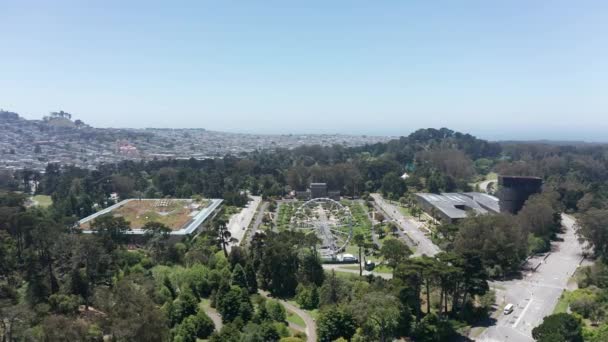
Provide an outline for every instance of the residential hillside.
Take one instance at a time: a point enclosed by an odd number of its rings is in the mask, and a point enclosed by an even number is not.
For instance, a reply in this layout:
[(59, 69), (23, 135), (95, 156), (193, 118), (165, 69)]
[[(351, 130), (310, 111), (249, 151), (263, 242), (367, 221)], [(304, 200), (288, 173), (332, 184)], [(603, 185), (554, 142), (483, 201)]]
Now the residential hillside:
[(306, 144), (328, 146), (339, 144), (345, 146), (355, 146), (388, 141), (389, 137), (360, 136), (352, 135), (265, 135), (230, 133), (210, 131), (203, 129), (134, 129), (96, 128), (88, 125), (65, 111), (54, 112), (40, 120), (28, 120), (13, 112), (0, 110), (0, 129), (3, 133), (0, 137), (0, 169), (18, 170), (23, 169), (44, 170), (48, 162), (79, 166), (80, 168), (94, 169), (101, 163), (111, 163), (123, 160), (184, 159), (194, 158), (202, 159), (252, 151), (258, 149), (273, 150), (279, 148), (292, 148)]

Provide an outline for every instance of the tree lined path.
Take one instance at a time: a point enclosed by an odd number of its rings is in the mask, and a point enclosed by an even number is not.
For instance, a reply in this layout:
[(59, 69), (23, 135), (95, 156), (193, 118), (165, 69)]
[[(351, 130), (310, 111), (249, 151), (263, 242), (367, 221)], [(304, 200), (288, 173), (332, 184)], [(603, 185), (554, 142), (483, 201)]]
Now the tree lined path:
[(387, 202), (380, 194), (375, 193), (371, 195), (375, 202), (393, 221), (396, 224), (417, 244), (414, 246), (415, 250), (414, 256), (424, 255), (433, 256), (441, 251), (424, 233), (420, 231), (418, 227), (409, 219), (403, 216), (397, 207)]
[(525, 268), (530, 270), (523, 278), (492, 283), (497, 290), (498, 307), (501, 308), (508, 303), (514, 304), (515, 308), (512, 314), (506, 315), (500, 314), (495, 324), (483, 332), (476, 340), (485, 342), (504, 341), (533, 341), (531, 333), (532, 329), (542, 323), (543, 318), (551, 314), (563, 290), (567, 289), (568, 281), (583, 260), (583, 246), (578, 239), (575, 233), (576, 222), (572, 216), (562, 214), (562, 223), (565, 229), (563, 234), (558, 235), (564, 240), (553, 243), (552, 252), (545, 257), (537, 257), (529, 259)]
[(216, 332), (217, 331), (218, 332), (222, 329), (223, 325), (222, 321), (221, 316), (217, 311), (217, 310), (211, 307), (210, 307), (208, 302), (204, 302), (200, 304), (201, 309), (210, 317), (214, 324)]
[(301, 317), (304, 321), (306, 325), (305, 332), (307, 336), (307, 342), (317, 342), (317, 336), (316, 332), (317, 328), (315, 320), (305, 311), (290, 303), (284, 300), (276, 298), (270, 296), (268, 292), (264, 291), (259, 291), (259, 294), (265, 298), (275, 300), (279, 302), (288, 310)]

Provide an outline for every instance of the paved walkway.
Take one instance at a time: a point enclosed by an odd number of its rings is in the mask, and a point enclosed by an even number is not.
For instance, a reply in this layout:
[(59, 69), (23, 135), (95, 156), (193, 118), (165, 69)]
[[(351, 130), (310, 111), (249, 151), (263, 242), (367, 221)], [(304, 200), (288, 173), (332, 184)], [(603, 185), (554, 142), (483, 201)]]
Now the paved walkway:
[(227, 247), (228, 251), (230, 251), (231, 247), (239, 245), (254, 216), (259, 205), (261, 201), (261, 196), (250, 196), (252, 199), (240, 212), (231, 216), (228, 223), (227, 227), (231, 234), (231, 236), (237, 240), (234, 244), (229, 244)]
[(410, 244), (411, 244), (413, 240), (415, 251), (414, 256), (418, 256), (422, 255), (433, 256), (441, 251), (439, 247), (434, 244), (418, 227), (414, 221), (410, 218), (405, 217), (401, 212), (398, 207), (383, 199), (380, 194), (371, 194), (375, 202), (385, 213), (389, 218), (393, 220), (409, 238), (404, 240)]
[[(492, 179), (490, 180), (486, 180), (479, 183), (479, 187), (480, 191), (487, 193), (490, 193), (489, 188), (492, 183), (497, 183), (497, 181), (496, 179)], [(496, 185), (492, 185), (493, 187)]]
[(222, 329), (223, 325), (221, 315), (218, 313), (216, 309), (210, 307), (208, 303), (201, 303), (200, 306), (206, 314), (210, 317), (214, 324), (216, 332), (217, 331), (218, 332)]
[(260, 205), (255, 217), (254, 223), (250, 229), (250, 231), (247, 235), (244, 241), (241, 242), (241, 246), (246, 247), (244, 246), (249, 246), (253, 237), (259, 230), (259, 228), (262, 223), (264, 215), (270, 203), (266, 202), (262, 202), (262, 205)]
[(268, 292), (259, 290), (260, 295), (266, 298), (270, 298), (279, 302), (288, 310), (301, 317), (304, 321), (306, 325), (305, 332), (307, 336), (307, 342), (316, 342), (317, 338), (316, 329), (317, 329), (315, 320), (307, 312), (288, 302), (284, 300), (276, 298), (270, 296)]

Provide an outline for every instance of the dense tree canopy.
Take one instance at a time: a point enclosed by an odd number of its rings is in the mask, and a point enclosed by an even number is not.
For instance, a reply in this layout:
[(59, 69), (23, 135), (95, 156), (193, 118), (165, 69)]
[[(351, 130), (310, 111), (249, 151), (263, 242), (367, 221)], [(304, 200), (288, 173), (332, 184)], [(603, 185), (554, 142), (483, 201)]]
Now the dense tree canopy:
[(568, 342), (583, 342), (581, 322), (570, 314), (562, 313), (558, 313), (544, 318), (542, 324), (532, 330), (532, 334), (535, 339), (540, 342), (555, 342), (559, 341)]
[[(306, 146), (210, 159), (131, 161), (99, 165), (94, 171), (50, 163), (44, 174), (27, 170), (0, 173), (0, 207), (0, 321), (12, 329), (0, 328), (5, 340), (98, 340), (106, 334), (117, 340), (188, 341), (206, 337), (211, 341), (276, 341), (282, 338), (302, 338), (286, 329), (291, 314), (276, 300), (264, 300), (257, 294), (260, 288), (276, 298), (294, 300), (303, 309), (318, 310), (317, 331), (320, 340), (387, 341), (405, 336), (420, 341), (445, 341), (457, 335), (455, 327), (487, 318), (494, 294), (489, 290), (488, 279), (517, 272), (522, 261), (532, 253), (546, 251), (561, 229), (561, 211), (578, 214), (580, 235), (601, 258), (607, 255), (608, 148), (601, 145), (562, 146), (543, 144), (493, 143), (444, 128), (420, 130), (390, 142), (350, 148), (339, 146)], [(295, 190), (304, 191), (311, 182), (324, 182), (345, 197), (369, 199), (369, 192), (378, 192), (400, 203), (413, 214), (419, 209), (410, 203), (413, 192), (469, 191), (490, 172), (518, 175), (537, 175), (544, 179), (543, 193), (531, 197), (518, 215), (470, 216), (453, 225), (430, 226), (432, 238), (446, 251), (431, 257), (414, 257), (399, 235), (372, 242), (370, 227), (357, 230), (353, 241), (360, 258), (372, 257), (393, 272), (393, 280), (323, 271), (315, 237), (285, 230), (275, 223), (273, 215), (264, 218), (270, 229), (247, 237), (248, 245), (226, 248), (235, 241), (226, 227), (232, 209), (246, 204), (248, 194), (259, 195), (270, 202), (271, 214), (278, 214), (275, 201)], [(129, 222), (120, 217), (100, 216), (91, 225), (96, 234), (79, 234), (73, 225), (78, 219), (114, 204), (110, 194), (116, 192), (121, 199), (131, 197), (223, 198), (225, 206), (199, 236), (171, 242), (168, 228), (157, 222), (147, 223), (142, 241), (131, 243), (128, 239)], [(580, 270), (579, 291), (568, 298), (573, 313), (599, 325), (592, 332), (574, 316), (550, 316), (533, 332), (539, 341), (579, 341), (583, 329), (591, 342), (604, 340), (606, 319), (605, 290), (608, 285), (605, 266), (601, 264)], [(54, 203), (48, 208), (28, 207), (27, 195), (31, 181), (37, 182), (36, 193), (50, 195)], [(385, 217), (376, 214), (378, 232), (391, 225)], [(222, 318), (223, 328), (217, 332), (212, 319)], [(380, 251), (372, 252), (377, 243)]]

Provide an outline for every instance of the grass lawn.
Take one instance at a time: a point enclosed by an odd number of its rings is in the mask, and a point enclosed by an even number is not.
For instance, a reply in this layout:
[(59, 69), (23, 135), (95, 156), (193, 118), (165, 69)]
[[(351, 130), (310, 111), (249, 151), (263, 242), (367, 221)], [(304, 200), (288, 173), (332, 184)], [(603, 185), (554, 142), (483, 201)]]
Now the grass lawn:
[[(297, 307), (306, 312), (315, 320), (317, 320), (319, 312), (318, 313), (318, 309), (310, 310), (306, 310), (301, 308), (299, 304), (294, 300), (288, 300), (287, 302)], [(305, 323), (301, 326), (306, 327)], [(335, 273), (338, 274), (338, 272)]]
[(412, 216), (409, 207), (404, 207), (398, 206), (399, 210), (403, 215), (407, 217), (411, 217)]
[(486, 181), (492, 180), (496, 181), (498, 178), (498, 177), (497, 173), (493, 172), (491, 172), (484, 176), (478, 176), (474, 181), (474, 182), (468, 184), (473, 188), (474, 188), (480, 184), (481, 182)]
[[(392, 274), (393, 270), (389, 267), (386, 265), (379, 265), (374, 268), (373, 272), (376, 273), (383, 273)], [(359, 270), (359, 266), (357, 265), (346, 265), (344, 266), (340, 266), (340, 268), (351, 270)]]
[(344, 253), (351, 254), (356, 257), (358, 257), (358, 252), (359, 248), (355, 245), (349, 244), (346, 248)]
[(298, 315), (295, 313), (288, 310), (287, 311), (287, 321), (291, 323), (295, 324), (302, 327), (302, 328), (306, 328), (306, 324), (304, 320)]
[(391, 274), (393, 273), (393, 269), (386, 265), (379, 265), (374, 268), (374, 272), (381, 273), (386, 273)]
[(50, 196), (46, 195), (37, 195), (32, 197), (32, 200), (37, 202), (38, 204), (38, 206), (45, 207), (51, 206), (53, 202)]
[(199, 304), (199, 307), (202, 308), (206, 307), (210, 307), (210, 300), (207, 298), (202, 298)]
[(553, 314), (560, 313), (566, 313), (569, 305), (568, 299), (565, 291), (564, 291), (558, 300), (558, 301), (553, 311)]
[[(345, 272), (341, 272), (338, 270), (336, 270), (335, 273), (336, 277), (346, 279), (355, 279), (359, 278), (359, 275), (355, 273)], [(326, 271), (326, 274), (327, 272), (331, 273), (331, 271)], [(328, 276), (327, 274), (325, 275)]]
[(357, 265), (345, 265), (338, 268), (341, 268), (351, 270), (359, 270), (359, 266)]

